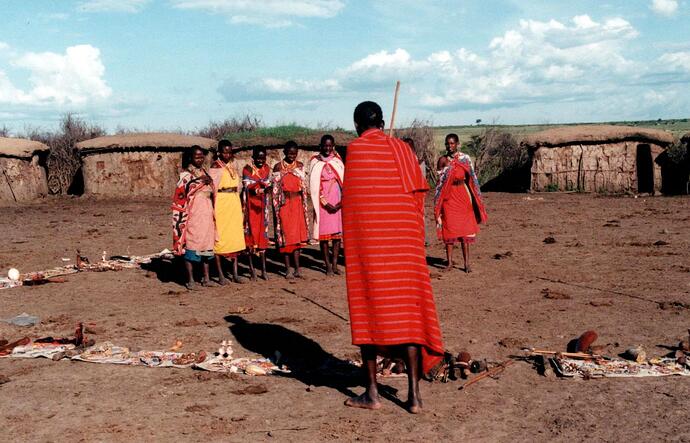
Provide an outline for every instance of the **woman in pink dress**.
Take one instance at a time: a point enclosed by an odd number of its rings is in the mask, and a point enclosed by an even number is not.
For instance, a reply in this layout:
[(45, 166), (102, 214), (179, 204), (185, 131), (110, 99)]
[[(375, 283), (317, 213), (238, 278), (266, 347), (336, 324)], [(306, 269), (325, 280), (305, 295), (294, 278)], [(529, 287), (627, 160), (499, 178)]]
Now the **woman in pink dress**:
[[(338, 259), (342, 235), (342, 223), (341, 204), (344, 169), (344, 163), (338, 154), (334, 151), (335, 143), (333, 136), (327, 134), (321, 138), (320, 153), (311, 158), (309, 180), (311, 200), (313, 211), (313, 238), (319, 239), (327, 275), (340, 274), (338, 267)], [(332, 242), (332, 252), (329, 247), (329, 242)]]
[(209, 271), (209, 262), (214, 256), (214, 248), (216, 237), (213, 203), (214, 189), (213, 182), (208, 172), (203, 166), (206, 154), (200, 146), (193, 146), (183, 157), (183, 168), (173, 198), (173, 253), (184, 258), (187, 282), (185, 286), (190, 290), (197, 289), (193, 277), (193, 264), (198, 263), (202, 264), (203, 272), (202, 285), (206, 286), (210, 284)]

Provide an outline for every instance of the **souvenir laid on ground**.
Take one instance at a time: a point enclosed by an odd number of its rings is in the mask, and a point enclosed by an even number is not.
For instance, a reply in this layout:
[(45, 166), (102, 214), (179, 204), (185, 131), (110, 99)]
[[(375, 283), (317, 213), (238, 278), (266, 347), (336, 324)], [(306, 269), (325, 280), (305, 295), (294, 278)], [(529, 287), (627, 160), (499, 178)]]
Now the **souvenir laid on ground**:
[(32, 342), (28, 337), (24, 337), (20, 339), (13, 342), (5, 343), (2, 345), (0, 345), (0, 357), (9, 357), (12, 353), (15, 348), (19, 346), (24, 346)]
[[(167, 248), (158, 253), (141, 256), (113, 256), (108, 259), (103, 258), (100, 262), (90, 263), (87, 257), (82, 256), (77, 250), (76, 264), (63, 266), (41, 271), (37, 271), (21, 274), (15, 269), (11, 269), (12, 275), (7, 278), (0, 278), (0, 289), (5, 289), (25, 285), (55, 282), (63, 282), (54, 278), (57, 277), (88, 271), (94, 272), (115, 271), (137, 268), (144, 264), (150, 264), (153, 259), (161, 258), (172, 259), (173, 255)], [(62, 261), (67, 260), (63, 257)]]
[[(377, 356), (377, 376), (380, 377), (386, 378), (407, 377), (405, 364), (402, 360), (398, 359), (385, 358), (381, 356)], [(362, 367), (362, 360), (349, 360), (343, 365), (338, 365), (330, 363), (328, 367), (329, 372), (335, 373), (339, 375), (352, 375), (351, 370), (353, 366), (358, 368)]]
[(41, 343), (33, 342), (26, 345), (15, 347), (10, 356), (14, 358), (45, 358), (52, 359), (57, 355), (75, 349), (75, 344), (69, 344)]
[(105, 364), (114, 364), (155, 367), (166, 367), (187, 368), (197, 363), (201, 363), (206, 359), (206, 354), (204, 351), (188, 353), (165, 351), (144, 351), (132, 352), (126, 347), (117, 346), (110, 342), (104, 342), (86, 349), (83, 353), (71, 357), (72, 360)]
[(22, 286), (22, 281), (20, 280), (13, 280), (8, 278), (2, 277), (0, 277), (0, 289), (7, 289), (15, 287)]
[(137, 364), (138, 359), (130, 354), (129, 348), (117, 346), (110, 342), (103, 342), (88, 348), (81, 354), (71, 357), (72, 360), (96, 363), (121, 364), (128, 365)]
[(686, 376), (690, 376), (690, 367), (684, 364), (677, 363), (676, 359), (667, 357), (652, 359), (642, 363), (620, 359), (607, 359), (601, 358), (588, 360), (580, 359), (554, 357), (550, 360), (555, 364), (556, 372), (560, 375), (567, 377), (574, 377), (578, 376), (584, 378), (613, 377), (654, 377), (674, 375)]
[(254, 376), (272, 375), (275, 372), (287, 373), (291, 372), (284, 366), (279, 367), (270, 360), (265, 358), (233, 358), (232, 341), (227, 341), (223, 340), (218, 350), (214, 357), (202, 362), (194, 364), (193, 368), (214, 372), (241, 373)]
[(239, 358), (231, 359), (220, 356), (215, 356), (201, 363), (194, 364), (193, 368), (213, 372), (242, 373), (249, 375), (259, 376), (266, 375), (271, 375), (277, 372), (282, 373), (290, 373), (290, 371), (284, 367), (278, 367), (268, 359), (264, 358)]

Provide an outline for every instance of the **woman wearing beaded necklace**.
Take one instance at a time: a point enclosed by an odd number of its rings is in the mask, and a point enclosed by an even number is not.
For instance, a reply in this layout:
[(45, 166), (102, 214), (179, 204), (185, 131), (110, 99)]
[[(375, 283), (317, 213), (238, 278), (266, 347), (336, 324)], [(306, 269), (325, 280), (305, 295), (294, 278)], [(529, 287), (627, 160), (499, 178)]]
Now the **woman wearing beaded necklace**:
[(231, 142), (227, 140), (221, 140), (218, 145), (217, 158), (211, 167), (210, 174), (213, 179), (216, 190), (215, 206), (214, 204), (217, 236), (214, 248), (216, 265), (219, 277), (219, 283), (224, 286), (227, 282), (222, 267), (223, 259), (232, 260), (232, 279), (237, 283), (241, 283), (238, 274), (238, 255), (246, 249), (244, 233), (242, 204), (239, 195), (241, 184), (239, 174), (235, 168)]
[(479, 231), (479, 224), (486, 221), (487, 217), (481, 195), (479, 184), (469, 156), (459, 151), (459, 137), (455, 134), (448, 134), (445, 139), (447, 153), (438, 159), (439, 178), (435, 193), (435, 214), (438, 236), (445, 243), (447, 258), (447, 270), (452, 269), (453, 265), (452, 255), (454, 244), (460, 242), (464, 261), (464, 272), (471, 272), (469, 252), (469, 245), (474, 242)]
[[(319, 240), (327, 275), (340, 274), (338, 267), (338, 259), (342, 235), (342, 191), (344, 171), (344, 164), (341, 158), (334, 150), (335, 144), (333, 136), (327, 134), (321, 138), (319, 154), (312, 157), (310, 161), (309, 184), (313, 209), (312, 238)], [(329, 242), (332, 242), (332, 255), (329, 246)]]
[[(297, 161), (298, 149), (297, 144), (293, 141), (288, 141), (284, 148), (284, 159), (275, 165), (273, 171), (273, 205), (276, 218), (275, 223), (276, 243), (284, 257), (286, 269), (285, 277), (289, 279), (296, 277), (302, 278), (300, 270), (300, 249), (308, 243), (309, 239), (307, 216), (307, 197), (306, 178), (302, 163)], [(293, 274), (290, 268), (290, 255), (292, 257), (295, 270)]]
[(172, 208), (173, 214), (173, 253), (184, 258), (187, 280), (185, 286), (190, 290), (197, 289), (193, 276), (193, 265), (201, 262), (203, 269), (203, 276), (202, 285), (206, 286), (210, 284), (209, 273), (209, 262), (214, 256), (215, 230), (213, 203), (214, 187), (213, 182), (209, 174), (203, 166), (206, 152), (199, 146), (192, 146), (183, 156), (183, 168), (173, 198)]
[(242, 197), (245, 216), (244, 221), (246, 243), (249, 251), (249, 261), (252, 280), (257, 280), (253, 260), (253, 255), (259, 255), (262, 267), (262, 279), (267, 280), (266, 261), (266, 251), (269, 245), (268, 230), (269, 221), (270, 203), (271, 170), (266, 163), (266, 150), (262, 148), (254, 148), (252, 155), (252, 161), (243, 168), (242, 175), (243, 192)]

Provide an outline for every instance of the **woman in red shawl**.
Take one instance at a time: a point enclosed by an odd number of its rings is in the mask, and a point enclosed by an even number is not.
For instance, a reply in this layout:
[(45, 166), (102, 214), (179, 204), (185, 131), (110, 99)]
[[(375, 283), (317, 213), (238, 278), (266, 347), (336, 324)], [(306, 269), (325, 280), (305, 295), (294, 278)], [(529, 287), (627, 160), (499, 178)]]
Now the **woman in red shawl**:
[(242, 174), (243, 191), (242, 196), (243, 201), (246, 245), (249, 251), (249, 262), (252, 280), (256, 280), (256, 274), (253, 259), (253, 255), (259, 255), (261, 259), (262, 271), (262, 279), (267, 281), (266, 260), (266, 251), (269, 245), (268, 233), (270, 202), (270, 169), (266, 162), (266, 152), (264, 148), (254, 148), (252, 156), (252, 163), (247, 164), (243, 169)]
[(439, 178), (435, 194), (435, 217), (437, 222), (438, 236), (446, 244), (447, 264), (447, 269), (452, 269), (453, 265), (452, 254), (454, 244), (461, 242), (464, 263), (464, 270), (468, 273), (472, 271), (469, 262), (469, 244), (474, 242), (479, 229), (479, 224), (485, 222), (487, 218), (480, 191), (480, 187), (469, 156), (459, 151), (459, 140), (457, 134), (448, 134), (445, 139), (447, 153), (438, 160)]
[[(300, 249), (308, 243), (309, 237), (307, 219), (307, 196), (306, 177), (302, 162), (297, 161), (298, 149), (297, 144), (293, 141), (288, 141), (284, 149), (284, 158), (273, 168), (273, 204), (276, 217), (275, 224), (276, 242), (280, 252), (284, 255), (286, 270), (286, 278), (290, 279), (295, 277), (302, 278), (300, 270)], [(290, 269), (290, 256), (292, 256), (295, 270), (294, 274)]]

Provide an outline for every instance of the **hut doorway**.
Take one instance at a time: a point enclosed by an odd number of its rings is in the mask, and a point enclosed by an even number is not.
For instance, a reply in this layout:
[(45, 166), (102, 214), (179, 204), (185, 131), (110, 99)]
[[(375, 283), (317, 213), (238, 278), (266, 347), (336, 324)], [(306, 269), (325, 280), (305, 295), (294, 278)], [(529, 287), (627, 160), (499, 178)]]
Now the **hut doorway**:
[(638, 186), (638, 193), (647, 193), (652, 194), (654, 190), (654, 180), (653, 163), (650, 144), (640, 144), (637, 146), (636, 159), (637, 180)]

